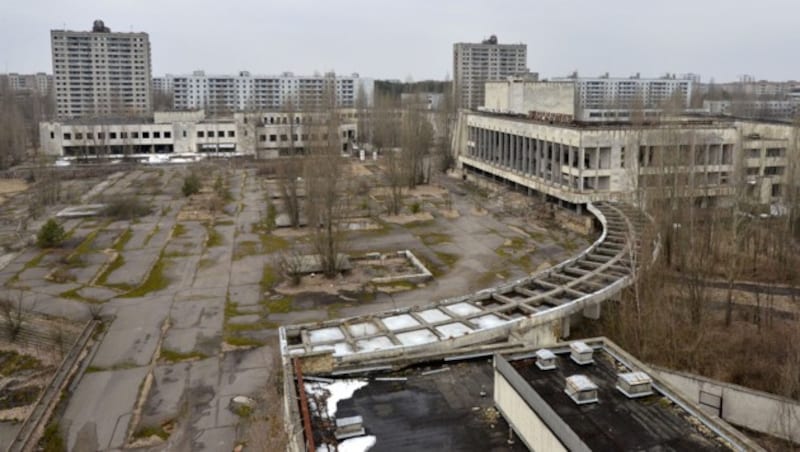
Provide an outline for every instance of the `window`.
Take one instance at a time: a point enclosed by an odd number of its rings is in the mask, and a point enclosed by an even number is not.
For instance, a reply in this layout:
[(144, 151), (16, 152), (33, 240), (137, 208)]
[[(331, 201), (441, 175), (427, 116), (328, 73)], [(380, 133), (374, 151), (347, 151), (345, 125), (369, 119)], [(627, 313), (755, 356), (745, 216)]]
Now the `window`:
[(149, 139), (150, 137), (150, 133), (146, 131), (144, 132), (142, 132), (142, 138), (145, 139)]
[(71, 140), (72, 138), (71, 139), (71, 134), (69, 133), (64, 133), (63, 135), (63, 139), (66, 140)]
[(273, 134), (272, 133), (269, 137), (269, 141), (272, 142), (278, 141), (277, 140), (277, 135)]
[(760, 156), (760, 149), (747, 149), (746, 152), (747, 157), (750, 158), (759, 158)]
[(266, 135), (263, 134), (259, 136), (259, 141), (261, 142), (265, 142), (266, 140)]
[(217, 131), (217, 137), (223, 137), (225, 136), (225, 132), (220, 130), (221, 131)]
[(784, 157), (785, 155), (785, 149), (781, 148), (769, 148), (771, 149), (767, 149), (767, 157), (769, 158)]
[(298, 135), (296, 134), (292, 134), (292, 139), (293, 141), (297, 141), (298, 139)]
[(204, 131), (197, 131), (197, 137), (199, 138), (203, 138), (204, 136)]
[(771, 188), (771, 192), (773, 197), (777, 197), (781, 196), (782, 189), (781, 184), (773, 184)]
[(167, 138), (171, 138), (171, 132), (169, 131), (164, 131), (163, 133), (163, 137), (169, 139)]
[(50, 139), (54, 139), (55, 138), (55, 134), (52, 130), (50, 133)]
[(138, 131), (135, 131), (131, 132), (131, 138), (134, 139), (138, 139), (139, 137), (139, 133)]
[[(120, 134), (120, 138), (125, 139), (129, 136), (128, 135), (127, 132), (121, 132)], [(116, 134), (117, 133), (113, 132), (110, 134), (112, 139), (116, 139)]]
[(302, 134), (301, 136), (301, 140), (306, 141), (308, 140), (308, 134)]
[(89, 132), (86, 134), (86, 138), (89, 140), (93, 139), (93, 133)]
[(75, 139), (78, 140), (84, 139), (83, 138), (83, 134), (81, 133), (76, 133), (75, 135)]
[(235, 137), (235, 131), (233, 130), (229, 130), (227, 136), (230, 137)]
[(187, 137), (187, 133), (186, 130), (183, 130), (182, 133), (182, 137), (185, 138)]
[(153, 138), (161, 138), (161, 133), (158, 131), (154, 131), (153, 134)]
[(283, 142), (288, 141), (288, 136), (285, 134), (281, 134), (280, 137), (280, 141)]

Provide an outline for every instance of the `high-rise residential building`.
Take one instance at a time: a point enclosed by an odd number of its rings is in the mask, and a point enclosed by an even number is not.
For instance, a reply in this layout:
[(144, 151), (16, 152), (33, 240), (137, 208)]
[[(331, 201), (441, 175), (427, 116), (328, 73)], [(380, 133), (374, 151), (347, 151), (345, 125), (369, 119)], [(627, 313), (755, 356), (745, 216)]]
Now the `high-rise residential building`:
[(91, 31), (51, 30), (52, 59), (55, 87), (56, 115), (66, 118), (112, 114), (138, 115), (148, 113), (151, 109), (151, 57), (148, 33), (138, 32), (124, 33), (111, 31), (102, 21), (96, 20)]
[(454, 43), (453, 70), (455, 97), (458, 102), (459, 107), (474, 109), (484, 105), (484, 82), (503, 79), (510, 76), (520, 75), (527, 72), (527, 46), (523, 44), (499, 44), (496, 36), (492, 35), (490, 38), (479, 43)]
[(663, 107), (666, 102), (673, 99), (677, 101), (676, 107), (686, 108), (690, 106), (693, 83), (693, 79), (685, 78), (679, 78), (673, 75), (668, 75), (658, 78), (641, 78), (638, 74), (632, 77), (624, 78), (615, 78), (605, 75), (598, 77), (578, 77), (554, 78), (553, 81), (574, 81), (578, 96), (579, 106), (585, 109), (600, 109), (637, 107), (650, 109)]
[(211, 113), (239, 111), (271, 110), (284, 108), (291, 103), (296, 108), (312, 108), (320, 105), (326, 92), (331, 89), (335, 94), (337, 107), (347, 108), (355, 106), (360, 91), (366, 96), (368, 104), (371, 104), (374, 86), (373, 79), (362, 78), (357, 74), (342, 76), (333, 74), (302, 76), (287, 72), (280, 75), (254, 75), (247, 71), (242, 71), (234, 75), (209, 75), (202, 71), (195, 71), (189, 75), (169, 75), (153, 78), (153, 86), (164, 92), (173, 92), (174, 108), (180, 110), (202, 108)]
[(36, 92), (41, 95), (48, 95), (52, 86), (53, 76), (40, 72), (33, 74), (22, 74), (16, 73), (0, 74), (0, 84), (7, 84), (8, 88), (14, 91)]

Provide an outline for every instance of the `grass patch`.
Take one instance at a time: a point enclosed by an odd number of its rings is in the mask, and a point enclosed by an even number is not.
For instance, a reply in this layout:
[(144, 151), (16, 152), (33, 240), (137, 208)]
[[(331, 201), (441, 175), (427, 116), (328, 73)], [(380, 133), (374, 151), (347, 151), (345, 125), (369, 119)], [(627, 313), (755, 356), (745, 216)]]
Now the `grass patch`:
[(132, 237), (132, 230), (129, 228), (122, 233), (115, 243), (113, 249), (119, 252), (123, 251), (125, 246), (129, 241)]
[(232, 410), (236, 415), (242, 418), (248, 418), (252, 415), (253, 411), (253, 408), (249, 406), (245, 405), (236, 405)]
[(419, 236), (423, 243), (429, 246), (445, 243), (451, 242), (451, 236), (448, 234), (436, 232), (429, 233), (421, 234)]
[(238, 260), (243, 258), (247, 256), (254, 255), (258, 254), (258, 242), (252, 241), (243, 241), (237, 243), (233, 255), (233, 260)]
[(0, 351), (0, 376), (8, 377), (22, 371), (38, 369), (42, 367), (41, 361), (29, 355), (22, 355), (15, 351)]
[(57, 422), (50, 422), (47, 426), (39, 443), (40, 448), (45, 452), (61, 452), (67, 450), (66, 444)]
[(67, 299), (70, 299), (82, 302), (94, 304), (101, 303), (101, 301), (81, 296), (78, 292), (84, 287), (82, 286), (60, 293), (59, 297)]
[(198, 266), (201, 269), (205, 269), (213, 265), (213, 260), (209, 258), (203, 258), (199, 261)]
[(206, 243), (206, 247), (213, 247), (222, 246), (224, 243), (222, 235), (210, 224), (206, 224), (206, 226), (208, 237)]
[(260, 286), (263, 292), (270, 290), (276, 285), (278, 281), (278, 277), (273, 266), (269, 264), (265, 264), (263, 268), (261, 281), (260, 282)]
[(417, 285), (408, 281), (397, 281), (397, 282), (382, 284), (376, 284), (375, 287), (378, 290), (383, 290), (387, 292), (397, 292), (411, 290), (416, 289)]
[(228, 299), (225, 304), (224, 312), (224, 316), (226, 320), (231, 317), (234, 317), (240, 315), (244, 315), (244, 313), (238, 311), (238, 303), (233, 302)]
[(123, 266), (125, 262), (124, 258), (121, 254), (117, 254), (115, 258), (104, 270), (97, 278), (96, 283), (100, 285), (106, 285), (107, 278), (112, 272), (118, 269)]
[(220, 226), (231, 226), (235, 225), (235, 222), (232, 220), (218, 220), (220, 221), (216, 221), (216, 224)]
[(458, 255), (452, 253), (440, 252), (435, 252), (437, 258), (445, 265), (452, 268), (460, 258)]
[(187, 353), (183, 353), (176, 351), (162, 348), (159, 353), (159, 357), (164, 360), (171, 363), (175, 363), (188, 360), (200, 359), (204, 359), (207, 357), (204, 353), (194, 351)]
[(163, 440), (165, 440), (169, 437), (169, 433), (161, 426), (142, 426), (134, 432), (133, 437), (139, 439), (149, 438), (153, 436), (156, 436)]
[(224, 338), (226, 343), (232, 346), (245, 347), (257, 347), (265, 345), (265, 341), (260, 341), (255, 339), (238, 336), (228, 336)]
[(156, 226), (151, 231), (145, 239), (142, 246), (146, 247), (154, 236), (159, 232), (160, 228), (160, 227), (157, 223)]
[(25, 263), (24, 267), (23, 265), (23, 270), (31, 269), (32, 268), (36, 267), (40, 264), (44, 257), (47, 253), (45, 252), (41, 252), (41, 253), (37, 255), (37, 256)]
[(180, 223), (176, 223), (176, 224), (173, 229), (172, 237), (174, 238), (178, 238), (186, 234), (186, 229), (184, 225)]
[(272, 253), (288, 248), (289, 244), (288, 241), (280, 237), (274, 236), (276, 235), (262, 233), (260, 236), (262, 248), (262, 251), (267, 254)]
[(148, 275), (146, 280), (138, 287), (120, 296), (122, 297), (131, 298), (140, 297), (152, 292), (164, 289), (169, 285), (169, 279), (164, 274), (165, 260), (162, 253)]
[(70, 262), (84, 254), (85, 254), (92, 250), (91, 246), (99, 232), (99, 228), (89, 233), (84, 241), (79, 245), (75, 249), (67, 258), (67, 261)]
[(100, 372), (107, 370), (104, 368), (99, 366), (95, 366), (91, 365), (86, 368), (85, 373), (89, 373)]
[(265, 304), (270, 313), (274, 314), (277, 313), (287, 313), (292, 311), (293, 309), (292, 305), (293, 301), (293, 297), (284, 297), (274, 300), (268, 300)]

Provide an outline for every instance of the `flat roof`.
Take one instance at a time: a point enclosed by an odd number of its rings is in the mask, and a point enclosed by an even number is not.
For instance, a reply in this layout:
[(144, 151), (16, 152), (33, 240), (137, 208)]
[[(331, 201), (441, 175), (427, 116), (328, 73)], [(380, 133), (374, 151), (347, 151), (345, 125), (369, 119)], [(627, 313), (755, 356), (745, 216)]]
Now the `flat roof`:
[[(630, 122), (617, 121), (613, 122), (584, 122), (575, 120), (568, 122), (561, 122), (544, 120), (532, 118), (522, 114), (514, 114), (484, 111), (470, 110), (468, 115), (479, 117), (512, 121), (531, 124), (535, 124), (559, 128), (565, 128), (579, 130), (641, 129), (649, 129), (653, 130), (662, 129), (708, 129), (733, 128), (737, 119), (732, 117), (683, 115), (676, 121), (658, 121), (634, 125)], [(765, 122), (761, 121), (750, 120), (756, 122)]]
[[(400, 371), (368, 375), (365, 379), (367, 384), (357, 389), (351, 397), (338, 402), (335, 415), (337, 419), (361, 415), (366, 435), (375, 437), (375, 444), (372, 450), (405, 450), (409, 451), (426, 450), (481, 452), (493, 450), (524, 451), (529, 450), (515, 434), (513, 444), (508, 444), (509, 426), (493, 405), (493, 369), (490, 357), (483, 358), (447, 364), (437, 363), (407, 368)], [(317, 447), (321, 444), (323, 438), (333, 439), (333, 430), (312, 413), (312, 427)], [(347, 378), (358, 378), (352, 374)]]
[[(616, 388), (618, 374), (633, 371), (602, 348), (594, 350), (594, 364), (578, 365), (571, 360), (567, 349), (556, 351), (556, 370), (540, 370), (535, 364), (535, 358), (526, 358), (509, 361), (511, 365), (530, 386), (572, 431), (592, 450), (649, 450), (712, 451), (731, 450), (730, 445), (721, 437), (713, 432), (698, 419), (655, 388), (652, 395), (633, 399), (629, 399)], [(565, 392), (567, 378), (577, 375), (586, 376), (597, 388), (598, 403), (577, 405)]]

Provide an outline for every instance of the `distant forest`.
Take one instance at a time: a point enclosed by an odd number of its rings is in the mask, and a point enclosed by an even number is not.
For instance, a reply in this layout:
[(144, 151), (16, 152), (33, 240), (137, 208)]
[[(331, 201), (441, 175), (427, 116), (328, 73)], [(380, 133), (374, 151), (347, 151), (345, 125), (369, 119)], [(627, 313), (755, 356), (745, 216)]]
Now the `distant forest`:
[(398, 97), (403, 93), (427, 92), (442, 93), (450, 89), (452, 82), (448, 81), (444, 81), (428, 80), (416, 82), (399, 82), (383, 80), (375, 80), (375, 92), (379, 95), (385, 95), (393, 97)]

